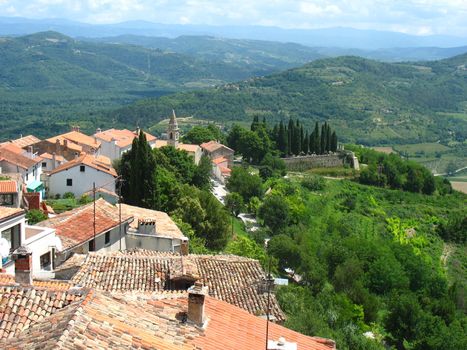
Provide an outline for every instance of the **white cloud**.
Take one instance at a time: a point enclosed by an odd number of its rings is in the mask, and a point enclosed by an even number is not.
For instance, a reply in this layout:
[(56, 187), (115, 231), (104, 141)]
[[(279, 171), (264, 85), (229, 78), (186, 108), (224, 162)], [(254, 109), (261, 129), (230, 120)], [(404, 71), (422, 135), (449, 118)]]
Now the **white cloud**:
[(455, 34), (467, 36), (467, 0), (461, 0), (85, 0), (81, 1), (73, 0), (0, 0), (0, 16), (7, 15), (14, 10), (15, 15), (34, 18), (56, 17), (96, 23), (105, 23), (139, 19), (148, 21), (164, 23), (184, 23), (222, 25), (266, 25), (290, 28), (309, 28), (343, 26), (365, 29), (390, 30), (397, 28), (409, 33), (418, 34)]

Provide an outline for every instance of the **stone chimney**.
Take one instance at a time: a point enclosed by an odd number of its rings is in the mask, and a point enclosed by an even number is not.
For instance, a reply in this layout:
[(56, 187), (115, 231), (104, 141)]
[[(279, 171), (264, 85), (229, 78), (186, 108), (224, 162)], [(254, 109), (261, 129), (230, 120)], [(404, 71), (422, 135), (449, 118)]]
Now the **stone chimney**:
[(52, 154), (52, 169), (55, 169), (56, 165), (56, 154), (54, 151)]
[(12, 257), (15, 263), (15, 282), (21, 285), (32, 285), (32, 252), (30, 248), (26, 246), (21, 246), (13, 252)]
[(188, 239), (183, 239), (181, 242), (180, 250), (180, 254), (183, 256), (187, 256), (189, 253), (189, 243)]
[(205, 314), (205, 298), (208, 293), (208, 287), (203, 285), (199, 280), (193, 286), (188, 289), (188, 320), (202, 327), (206, 319)]
[(60, 140), (57, 138), (55, 142), (55, 151), (56, 153), (60, 153)]
[(69, 148), (68, 147), (68, 140), (66, 139), (63, 140), (64, 148), (65, 149)]
[(153, 219), (138, 219), (138, 231), (140, 234), (155, 235), (156, 233), (156, 221)]

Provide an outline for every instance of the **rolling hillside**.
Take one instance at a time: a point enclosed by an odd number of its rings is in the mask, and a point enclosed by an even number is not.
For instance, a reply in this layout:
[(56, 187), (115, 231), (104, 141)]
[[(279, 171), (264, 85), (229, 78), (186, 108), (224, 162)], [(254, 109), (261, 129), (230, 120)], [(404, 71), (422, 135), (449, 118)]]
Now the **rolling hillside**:
[(106, 108), (124, 105), (143, 97), (159, 96), (176, 91), (213, 86), (222, 83), (240, 80), (259, 75), (269, 74), (276, 70), (264, 66), (231, 64), (227, 62), (202, 60), (191, 56), (140, 47), (133, 45), (120, 45), (79, 41), (55, 32), (45, 32), (16, 38), (0, 38), (0, 118), (5, 121), (0, 127), (0, 137), (13, 137), (21, 133), (25, 123), (41, 136), (49, 131), (39, 126), (43, 123), (54, 124), (53, 128), (62, 128), (55, 123), (57, 119), (62, 120)]
[(143, 122), (147, 127), (155, 124), (174, 107), (180, 115), (192, 115), (197, 118), (221, 121), (250, 121), (253, 114), (258, 114), (273, 120), (299, 118), (311, 124), (316, 120), (330, 120), (345, 141), (356, 141), (369, 144), (396, 143), (410, 143), (439, 140), (465, 140), (467, 133), (467, 54), (444, 60), (412, 64), (395, 64), (383, 63), (356, 57), (345, 57), (319, 60), (295, 69), (269, 76), (226, 85), (210, 89), (176, 94), (154, 99), (143, 100), (108, 114), (107, 117), (124, 122)]

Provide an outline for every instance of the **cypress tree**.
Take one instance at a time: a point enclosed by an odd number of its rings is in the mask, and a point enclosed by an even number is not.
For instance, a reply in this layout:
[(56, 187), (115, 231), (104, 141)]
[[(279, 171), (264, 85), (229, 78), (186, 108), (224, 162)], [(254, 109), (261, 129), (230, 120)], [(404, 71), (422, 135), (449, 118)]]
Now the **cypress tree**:
[(318, 122), (315, 123), (314, 138), (314, 149), (316, 154), (320, 154), (321, 146), (320, 140), (319, 126)]
[(302, 152), (304, 152), (306, 154), (310, 153), (309, 152), (309, 135), (308, 131), (306, 131), (302, 144)]
[(287, 154), (287, 139), (286, 128), (285, 130), (282, 120), (279, 125), (278, 138), (278, 147), (280, 151), (283, 155), (286, 154)]
[(331, 150), (332, 152), (336, 152), (337, 151), (337, 147), (338, 143), (336, 132), (334, 131), (331, 136)]
[(324, 154), (325, 153), (326, 145), (326, 123), (322, 125), (321, 129), (320, 146), (320, 154)]
[(255, 115), (253, 119), (253, 121), (251, 125), (251, 131), (256, 131), (258, 129), (259, 125), (259, 120), (257, 115)]
[(327, 128), (326, 128), (327, 133), (326, 138), (327, 139), (326, 142), (327, 149), (326, 150), (327, 152), (331, 151), (331, 129), (329, 125), (330, 124), (327, 124)]
[(309, 141), (309, 151), (311, 154), (316, 152), (315, 145), (315, 131), (314, 131), (310, 134)]
[(294, 154), (295, 148), (294, 138), (295, 130), (294, 123), (292, 119), (289, 120), (289, 125), (288, 129), (289, 133), (288, 136), (289, 150), (289, 154)]
[(303, 149), (304, 132), (302, 124), (300, 127), (300, 130), (298, 142), (298, 154), (299, 154), (303, 151), (302, 147)]
[(267, 127), (267, 125), (265, 116), (263, 116), (263, 120), (262, 123), (265, 128)]

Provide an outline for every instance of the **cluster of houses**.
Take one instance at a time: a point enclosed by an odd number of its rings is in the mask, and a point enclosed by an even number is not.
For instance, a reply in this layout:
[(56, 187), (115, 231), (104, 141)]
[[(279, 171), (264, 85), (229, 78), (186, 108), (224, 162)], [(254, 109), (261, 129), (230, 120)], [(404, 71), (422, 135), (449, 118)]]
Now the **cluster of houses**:
[[(130, 149), (134, 138), (138, 136), (139, 130), (98, 130), (92, 137), (75, 130), (44, 140), (29, 136), (0, 144), (0, 349), (53, 349), (57, 348), (82, 349), (265, 349), (299, 349), (324, 350), (335, 349), (335, 343), (327, 339), (306, 336), (281, 326), (285, 318), (271, 290), (274, 281), (266, 275), (258, 261), (231, 255), (189, 255), (189, 240), (166, 213), (120, 203), (115, 192), (117, 175), (111, 163)], [(160, 140), (148, 133), (145, 137), (152, 148), (168, 146), (187, 151), (198, 164), (203, 154), (211, 159), (214, 175), (220, 182), (229, 176), (233, 160), (233, 150), (215, 141), (197, 145), (181, 144), (176, 115), (172, 113), (167, 132), (167, 140)], [(74, 209), (56, 214), (44, 203), (43, 198), (63, 196), (68, 191), (77, 197), (98, 192), (98, 199)], [(48, 215), (48, 219), (33, 225), (28, 224), (26, 214), (29, 209), (40, 209)]]

